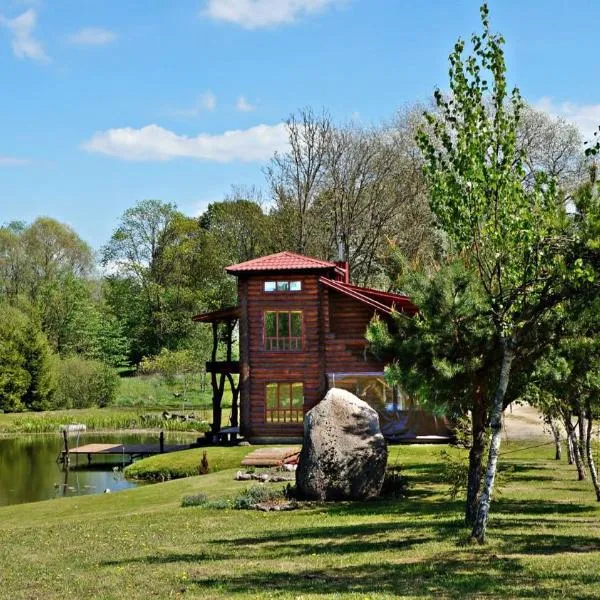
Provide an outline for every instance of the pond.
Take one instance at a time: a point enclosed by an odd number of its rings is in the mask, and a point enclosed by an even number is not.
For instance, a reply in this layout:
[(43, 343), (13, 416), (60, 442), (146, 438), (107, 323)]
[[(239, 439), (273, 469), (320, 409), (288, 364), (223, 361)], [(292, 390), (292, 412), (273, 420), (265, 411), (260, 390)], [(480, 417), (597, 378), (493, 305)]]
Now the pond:
[[(58, 434), (0, 437), (0, 506), (37, 501), (61, 497), (103, 493), (107, 488), (112, 492), (135, 487), (144, 484), (125, 479), (122, 472), (123, 462), (120, 456), (112, 456), (92, 457), (92, 464), (88, 465), (87, 456), (73, 457), (69, 469), (56, 461), (63, 447), (62, 437)], [(118, 433), (108, 434), (97, 434), (85, 433), (80, 436), (80, 445), (96, 442), (108, 443), (131, 444), (157, 443), (158, 435)], [(190, 442), (189, 437), (176, 436), (165, 436), (168, 442)], [(77, 439), (75, 435), (70, 441), (71, 446), (75, 446)]]

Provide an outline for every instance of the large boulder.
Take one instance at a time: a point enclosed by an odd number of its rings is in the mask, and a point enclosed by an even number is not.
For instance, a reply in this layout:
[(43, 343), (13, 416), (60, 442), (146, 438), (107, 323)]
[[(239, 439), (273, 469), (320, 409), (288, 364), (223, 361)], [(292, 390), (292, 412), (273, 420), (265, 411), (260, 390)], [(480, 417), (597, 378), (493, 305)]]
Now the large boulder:
[(387, 461), (387, 446), (379, 427), (378, 414), (373, 408), (346, 390), (331, 388), (323, 400), (305, 415), (303, 445), (296, 474), (296, 483), (299, 494), (305, 498), (323, 500), (358, 499), (362, 500), (376, 497), (381, 490)]

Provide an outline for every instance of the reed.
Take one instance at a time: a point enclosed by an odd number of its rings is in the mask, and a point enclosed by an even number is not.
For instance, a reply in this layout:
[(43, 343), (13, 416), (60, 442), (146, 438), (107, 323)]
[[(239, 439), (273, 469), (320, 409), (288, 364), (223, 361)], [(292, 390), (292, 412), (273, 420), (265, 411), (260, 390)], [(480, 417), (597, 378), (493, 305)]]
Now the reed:
[(208, 431), (209, 425), (204, 419), (206, 415), (202, 412), (197, 420), (180, 421), (173, 419), (167, 420), (162, 418), (162, 413), (150, 413), (143, 411), (128, 410), (112, 408), (91, 408), (93, 409), (67, 410), (34, 413), (30, 412), (22, 413), (0, 414), (0, 434), (25, 434), (52, 433), (57, 431), (61, 425), (71, 423), (84, 423), (89, 431), (110, 430), (161, 429), (166, 431), (199, 432)]

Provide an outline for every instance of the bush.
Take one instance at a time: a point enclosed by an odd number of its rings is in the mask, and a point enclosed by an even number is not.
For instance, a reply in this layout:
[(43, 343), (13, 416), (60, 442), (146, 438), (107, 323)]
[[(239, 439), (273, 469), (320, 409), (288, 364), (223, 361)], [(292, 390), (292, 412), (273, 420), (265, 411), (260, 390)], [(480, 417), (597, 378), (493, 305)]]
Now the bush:
[(406, 478), (402, 473), (400, 465), (396, 465), (392, 466), (389, 466), (386, 470), (380, 496), (385, 497), (390, 497), (396, 499), (401, 499), (406, 497), (408, 492), (408, 482)]
[(240, 492), (237, 497), (233, 500), (232, 507), (235, 509), (249, 509), (253, 508), (258, 504), (262, 502), (268, 502), (281, 499), (284, 497), (284, 493), (282, 489), (276, 489), (268, 487), (264, 485), (256, 484)]
[(83, 359), (78, 357), (70, 357), (57, 360), (58, 387), (53, 408), (77, 408), (104, 407), (114, 402), (119, 382), (118, 376), (114, 369), (99, 361)]
[(17, 412), (25, 409), (42, 410), (49, 408), (54, 392), (54, 383), (50, 350), (48, 342), (35, 321), (17, 308), (3, 304), (0, 308), (0, 409), (7, 412)]
[(207, 495), (203, 493), (199, 493), (192, 495), (187, 495), (183, 497), (181, 505), (182, 507), (203, 506), (207, 503), (208, 499)]

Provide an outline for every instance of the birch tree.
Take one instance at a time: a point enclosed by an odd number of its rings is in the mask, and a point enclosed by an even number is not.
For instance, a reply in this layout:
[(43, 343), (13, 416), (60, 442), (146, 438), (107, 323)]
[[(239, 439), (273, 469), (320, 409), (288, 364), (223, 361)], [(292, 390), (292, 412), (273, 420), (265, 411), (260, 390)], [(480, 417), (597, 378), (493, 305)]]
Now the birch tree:
[(488, 7), (485, 3), (481, 8), (483, 32), (472, 36), (472, 53), (465, 57), (465, 42), (459, 38), (450, 57), (450, 95), (445, 97), (439, 89), (434, 93), (437, 111), (424, 114), (428, 125), (419, 132), (418, 142), (425, 159), (425, 171), (429, 186), (430, 203), (438, 225), (447, 236), (452, 252), (461, 257), (477, 276), (490, 307), (490, 319), (495, 331), (498, 375), (489, 383), (491, 440), (483, 486), (471, 535), (479, 543), (485, 543), (487, 522), (500, 452), (503, 409), (514, 361), (523, 343), (547, 313), (564, 298), (566, 274), (571, 265), (573, 243), (568, 234), (568, 220), (554, 181), (541, 172), (537, 172), (532, 186), (524, 186), (525, 158), (518, 144), (517, 133), (523, 102), (517, 88), (509, 91), (503, 50), (504, 38), (490, 30)]

